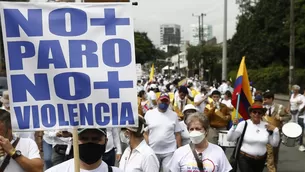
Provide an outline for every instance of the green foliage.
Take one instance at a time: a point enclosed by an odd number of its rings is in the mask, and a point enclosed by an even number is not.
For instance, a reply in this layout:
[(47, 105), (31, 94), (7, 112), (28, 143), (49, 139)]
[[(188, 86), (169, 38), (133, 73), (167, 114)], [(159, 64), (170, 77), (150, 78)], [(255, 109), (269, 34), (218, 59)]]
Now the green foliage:
[(136, 63), (140, 63), (143, 64), (146, 62), (150, 61), (154, 61), (157, 59), (165, 59), (166, 55), (163, 51), (156, 49), (152, 42), (149, 38), (146, 32), (136, 32), (134, 33), (135, 43), (135, 49), (136, 59)]
[[(288, 68), (282, 66), (272, 65), (272, 66), (265, 68), (261, 68), (256, 70), (252, 69), (248, 70), (248, 74), (250, 79), (253, 83), (255, 88), (259, 90), (265, 91), (269, 89), (277, 93), (282, 93), (287, 94), (288, 92), (288, 78), (289, 72)], [(303, 88), (305, 87), (304, 79), (305, 77), (305, 69), (297, 69), (295, 75), (295, 82), (293, 83), (297, 84)], [(233, 70), (229, 72), (229, 76), (232, 77), (233, 81), (235, 80), (237, 74), (237, 70)]]
[(187, 50), (188, 53), (187, 54), (188, 66), (191, 71), (197, 69), (201, 68), (208, 69), (210, 74), (208, 80), (209, 81), (211, 81), (212, 78), (217, 78), (219, 73), (216, 73), (217, 63), (220, 62), (221, 57), (222, 53), (222, 48), (216, 45), (206, 45), (200, 44), (202, 45), (194, 46), (189, 46)]

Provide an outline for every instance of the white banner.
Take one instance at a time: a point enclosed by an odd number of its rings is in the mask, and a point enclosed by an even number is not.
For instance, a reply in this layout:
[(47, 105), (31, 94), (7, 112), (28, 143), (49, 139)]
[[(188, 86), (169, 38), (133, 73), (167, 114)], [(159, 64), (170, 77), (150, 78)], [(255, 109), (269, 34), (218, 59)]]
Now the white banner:
[(136, 71), (134, 40), (133, 19), (131, 15), (132, 4), (128, 3), (49, 3), (19, 3), (1, 2), (1, 20), (2, 24), (8, 82), (9, 88), (13, 130), (24, 130), (59, 129), (77, 127), (95, 128), (133, 126), (137, 126), (138, 116), (137, 108)]

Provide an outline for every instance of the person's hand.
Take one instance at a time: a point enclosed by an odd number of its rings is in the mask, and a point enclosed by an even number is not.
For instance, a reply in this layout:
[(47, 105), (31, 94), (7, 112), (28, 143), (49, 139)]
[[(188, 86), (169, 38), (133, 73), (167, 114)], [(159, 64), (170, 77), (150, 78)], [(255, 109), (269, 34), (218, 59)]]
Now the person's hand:
[(62, 131), (60, 131), (56, 133), (56, 137), (62, 137)]
[(14, 148), (10, 142), (9, 139), (6, 138), (2, 136), (0, 136), (0, 145), (7, 154), (10, 154), (14, 149)]
[(275, 116), (276, 120), (282, 121), (281, 117), (278, 115)]
[(236, 119), (233, 119), (233, 124), (236, 125), (240, 122), (239, 121), (238, 118), (234, 118)]
[(274, 130), (276, 127), (270, 124), (266, 124), (266, 129), (270, 131), (274, 131)]
[(71, 135), (73, 134), (67, 131), (62, 131), (62, 136), (60, 136), (65, 138), (70, 137), (74, 137)]
[(121, 158), (121, 154), (116, 154), (116, 159), (118, 162)]

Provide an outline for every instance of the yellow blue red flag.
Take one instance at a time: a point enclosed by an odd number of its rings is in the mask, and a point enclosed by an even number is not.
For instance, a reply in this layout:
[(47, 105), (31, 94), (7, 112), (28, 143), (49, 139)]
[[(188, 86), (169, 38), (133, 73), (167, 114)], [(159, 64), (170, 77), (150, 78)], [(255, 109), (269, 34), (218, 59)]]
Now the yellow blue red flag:
[(234, 87), (234, 91), (232, 97), (232, 104), (236, 110), (237, 108), (238, 95), (240, 95), (240, 99), (238, 111), (241, 116), (242, 116), (244, 120), (246, 120), (250, 118), (249, 114), (248, 109), (251, 105), (253, 103), (252, 94), (251, 96), (250, 85), (247, 70), (245, 62), (245, 57), (243, 57), (241, 62), (240, 65), (237, 75)]

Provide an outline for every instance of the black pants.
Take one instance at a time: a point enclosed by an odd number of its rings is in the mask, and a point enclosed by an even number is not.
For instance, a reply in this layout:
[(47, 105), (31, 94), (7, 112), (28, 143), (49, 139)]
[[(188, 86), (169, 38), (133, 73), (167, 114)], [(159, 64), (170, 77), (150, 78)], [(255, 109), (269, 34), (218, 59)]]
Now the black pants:
[(263, 172), (265, 164), (266, 159), (266, 155), (264, 159), (261, 159), (257, 160), (246, 156), (242, 154), (239, 155), (238, 163), (240, 171), (241, 172)]
[(103, 155), (102, 160), (109, 166), (115, 166), (116, 154), (115, 148), (113, 148), (113, 149)]
[(301, 118), (298, 118), (298, 123), (302, 128), (302, 134), (300, 138), (299, 143), (301, 145), (303, 145), (303, 139), (304, 129), (304, 125), (303, 120), (305, 119)]

